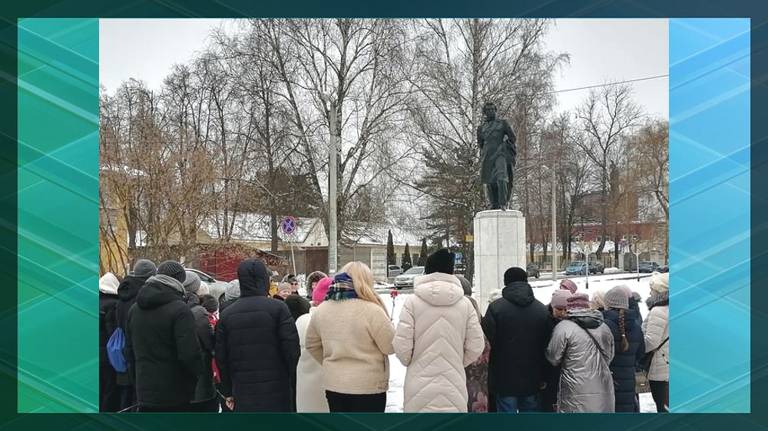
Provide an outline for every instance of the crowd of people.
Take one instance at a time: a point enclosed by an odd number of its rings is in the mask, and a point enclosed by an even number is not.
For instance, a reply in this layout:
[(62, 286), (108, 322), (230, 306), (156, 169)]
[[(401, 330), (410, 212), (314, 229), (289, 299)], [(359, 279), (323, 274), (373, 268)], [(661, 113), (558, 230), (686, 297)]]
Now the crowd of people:
[(640, 412), (636, 376), (646, 374), (657, 411), (668, 412), (669, 396), (668, 274), (652, 273), (650, 280), (651, 295), (646, 302), (650, 311), (644, 320), (639, 311), (640, 296), (623, 285), (589, 297), (571, 280), (563, 279), (547, 305), (535, 298), (524, 269), (513, 267), (504, 272), (504, 288), (483, 314), (472, 297), (472, 283), (454, 272), (454, 254), (442, 248), (427, 258), (424, 275), (414, 280), (414, 292), (405, 299), (396, 325), (374, 287), (374, 274), (366, 264), (352, 261), (331, 277), (313, 271), (306, 279), (307, 298), (299, 294), (299, 280), (291, 275), (276, 283), (271, 270), (259, 258), (241, 261), (236, 278), (223, 292), (212, 292), (196, 273), (171, 260), (158, 265), (140, 258), (122, 282), (109, 272), (100, 279), (100, 410), (110, 412), (385, 412), (390, 377), (389, 356), (394, 355), (405, 367), (404, 412)]

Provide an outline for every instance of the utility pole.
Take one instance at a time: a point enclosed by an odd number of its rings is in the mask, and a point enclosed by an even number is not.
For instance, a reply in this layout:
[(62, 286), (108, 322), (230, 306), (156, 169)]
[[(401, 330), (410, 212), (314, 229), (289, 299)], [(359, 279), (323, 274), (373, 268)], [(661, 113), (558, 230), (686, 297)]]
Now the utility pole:
[(556, 246), (557, 242), (556, 237), (557, 234), (556, 229), (556, 180), (555, 169), (551, 168), (552, 174), (552, 195), (551, 197), (552, 213), (551, 217), (552, 221), (552, 235), (552, 278), (553, 284), (556, 283), (557, 277), (556, 273), (558, 268), (557, 261), (557, 255)]
[(337, 159), (339, 134), (337, 120), (337, 102), (329, 96), (326, 96), (330, 106), (330, 123), (329, 127), (330, 131), (329, 170), (329, 231), (328, 264), (329, 274), (334, 274), (337, 270), (337, 246), (338, 242), (337, 233)]

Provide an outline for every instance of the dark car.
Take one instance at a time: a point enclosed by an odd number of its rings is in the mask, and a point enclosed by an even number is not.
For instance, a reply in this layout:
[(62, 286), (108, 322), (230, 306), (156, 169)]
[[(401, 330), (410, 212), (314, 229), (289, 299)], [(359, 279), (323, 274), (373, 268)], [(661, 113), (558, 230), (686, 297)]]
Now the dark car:
[(663, 273), (667, 273), (669, 272), (669, 268), (668, 265), (664, 265), (660, 267), (659, 266), (658, 272)]
[(638, 272), (643, 273), (651, 273), (655, 271), (658, 271), (659, 267), (659, 266), (656, 262), (650, 261), (641, 261), (639, 265)]
[(592, 274), (596, 274), (598, 273), (603, 274), (604, 272), (604, 266), (602, 262), (598, 261), (590, 261), (589, 264), (590, 273)]
[(534, 263), (529, 263), (528, 265), (527, 263), (526, 271), (529, 278), (534, 276), (537, 280), (540, 276), (540, 268)]

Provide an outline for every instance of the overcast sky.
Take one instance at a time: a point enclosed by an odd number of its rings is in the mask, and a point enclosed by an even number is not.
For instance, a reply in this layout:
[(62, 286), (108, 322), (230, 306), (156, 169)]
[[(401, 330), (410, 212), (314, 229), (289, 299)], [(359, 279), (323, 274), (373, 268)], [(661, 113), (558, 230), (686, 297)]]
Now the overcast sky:
[[(651, 77), (668, 74), (668, 21), (664, 19), (559, 19), (546, 37), (545, 44), (550, 51), (570, 53), (570, 62), (555, 77), (559, 111), (574, 108), (587, 94), (589, 90), (559, 91), (611, 82)], [(216, 19), (100, 19), (100, 83), (111, 93), (126, 79), (135, 78), (145, 81), (150, 88), (158, 89), (174, 64), (188, 62), (207, 44), (210, 31), (229, 21)], [(660, 78), (632, 83), (635, 100), (650, 114), (664, 118), (668, 118), (668, 78)]]

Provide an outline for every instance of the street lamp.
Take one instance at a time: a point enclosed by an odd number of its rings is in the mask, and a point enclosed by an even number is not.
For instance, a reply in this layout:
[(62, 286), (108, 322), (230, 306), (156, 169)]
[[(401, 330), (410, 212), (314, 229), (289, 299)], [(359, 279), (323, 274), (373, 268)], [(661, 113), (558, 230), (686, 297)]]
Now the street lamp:
[(542, 167), (551, 171), (552, 186), (551, 207), (551, 231), (552, 245), (552, 281), (555, 285), (557, 278), (557, 272), (558, 264), (557, 266), (556, 235), (556, 173), (555, 169), (550, 168), (545, 165), (541, 165)]

